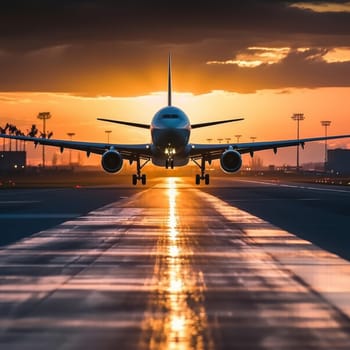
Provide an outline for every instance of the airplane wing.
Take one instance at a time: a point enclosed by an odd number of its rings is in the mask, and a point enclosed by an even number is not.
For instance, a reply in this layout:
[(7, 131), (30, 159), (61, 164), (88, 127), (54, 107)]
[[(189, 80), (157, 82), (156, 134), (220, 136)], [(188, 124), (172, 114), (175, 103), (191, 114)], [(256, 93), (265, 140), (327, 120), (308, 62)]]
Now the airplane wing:
[[(130, 126), (146, 129), (150, 129), (150, 125), (146, 124), (131, 122), (102, 118), (97, 118), (97, 120), (102, 121)], [(243, 118), (237, 118), (235, 119), (224, 120), (218, 121), (208, 122), (193, 124), (191, 125), (191, 129), (195, 129), (210, 126), (226, 123), (240, 121), (245, 119)]]
[(297, 140), (298, 139), (286, 140), (275, 141), (259, 142), (241, 143), (221, 144), (191, 144), (190, 158), (197, 159), (204, 156), (210, 159), (219, 159), (222, 153), (230, 147), (235, 150), (242, 154), (249, 153), (252, 155), (254, 152), (263, 150), (272, 149), (276, 154), (278, 148), (294, 146), (301, 145), (303, 148), (305, 143), (310, 142), (346, 138), (350, 138), (350, 135), (342, 135), (323, 137), (305, 138)]
[(151, 155), (150, 146), (149, 144), (115, 144), (101, 143), (87, 142), (73, 141), (53, 139), (30, 137), (26, 136), (16, 136), (12, 135), (0, 134), (0, 138), (14, 139), (32, 142), (36, 145), (45, 145), (52, 146), (60, 148), (62, 153), (65, 148), (70, 149), (85, 151), (89, 157), (90, 153), (98, 154), (102, 154), (108, 150), (112, 147), (122, 155), (124, 159), (133, 160), (136, 155), (142, 158), (148, 159)]
[(244, 120), (244, 118), (237, 118), (235, 119), (223, 120), (219, 121), (207, 122), (202, 123), (194, 124), (191, 125), (191, 129), (201, 128), (204, 127), (216, 125), (226, 123), (240, 121)]
[(97, 120), (102, 121), (113, 123), (115, 123), (130, 126), (146, 129), (150, 129), (150, 125), (149, 124), (145, 124), (132, 122), (123, 121), (111, 119), (99, 118), (97, 118)]

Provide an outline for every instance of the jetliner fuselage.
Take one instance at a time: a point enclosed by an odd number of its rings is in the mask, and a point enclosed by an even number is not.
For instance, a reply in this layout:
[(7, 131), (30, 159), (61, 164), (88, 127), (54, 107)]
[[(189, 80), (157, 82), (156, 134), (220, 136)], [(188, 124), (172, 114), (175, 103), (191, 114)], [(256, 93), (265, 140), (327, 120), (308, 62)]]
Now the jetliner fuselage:
[(159, 110), (153, 117), (150, 128), (151, 132), (152, 144), (154, 155), (152, 159), (153, 164), (163, 166), (166, 160), (177, 166), (188, 164), (189, 143), (191, 128), (189, 119), (185, 113), (179, 108), (172, 106), (168, 106)]

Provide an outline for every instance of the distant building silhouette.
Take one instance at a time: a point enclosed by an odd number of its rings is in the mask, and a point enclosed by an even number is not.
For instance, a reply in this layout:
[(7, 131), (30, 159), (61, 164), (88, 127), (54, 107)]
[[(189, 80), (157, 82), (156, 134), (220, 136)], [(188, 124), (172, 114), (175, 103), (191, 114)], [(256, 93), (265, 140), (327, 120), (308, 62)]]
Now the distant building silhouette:
[(334, 173), (338, 173), (347, 175), (349, 174), (350, 176), (350, 150), (348, 149), (336, 149), (332, 150), (328, 150), (327, 159), (328, 159), (327, 166), (326, 165), (327, 171)]

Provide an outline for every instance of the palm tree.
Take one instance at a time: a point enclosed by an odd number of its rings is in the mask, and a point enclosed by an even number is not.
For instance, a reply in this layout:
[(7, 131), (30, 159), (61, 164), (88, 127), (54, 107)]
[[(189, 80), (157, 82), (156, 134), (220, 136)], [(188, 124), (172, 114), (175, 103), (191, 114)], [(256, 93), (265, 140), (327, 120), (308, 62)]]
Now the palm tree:
[[(24, 140), (21, 141), (22, 147), (22, 151), (26, 151), (26, 147), (25, 146), (26, 144)], [(25, 135), (21, 130), (20, 135), (21, 136), (25, 136)]]
[[(2, 134), (6, 134), (7, 128), (7, 126), (3, 127), (5, 128), (0, 127), (0, 133)], [(5, 151), (5, 138), (3, 138), (3, 151)]]
[[(9, 132), (10, 135), (14, 135), (17, 129), (15, 125), (11, 124), (8, 124), (8, 128)], [(10, 138), (9, 151), (12, 151), (12, 143)], [(17, 141), (16, 144), (17, 146)]]
[(32, 124), (31, 128), (28, 132), (28, 136), (32, 137), (36, 137), (36, 135), (37, 135), (39, 131), (36, 126), (35, 124)]
[[(16, 126), (16, 129), (14, 131), (15, 136), (20, 136), (21, 132)], [(18, 150), (18, 141), (20, 140), (16, 139), (15, 142), (15, 148), (17, 152)]]

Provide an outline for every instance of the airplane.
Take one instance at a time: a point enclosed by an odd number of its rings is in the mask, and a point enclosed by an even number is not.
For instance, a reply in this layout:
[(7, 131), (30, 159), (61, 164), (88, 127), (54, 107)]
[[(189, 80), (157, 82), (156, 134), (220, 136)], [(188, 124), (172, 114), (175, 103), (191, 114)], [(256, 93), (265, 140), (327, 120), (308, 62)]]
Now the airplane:
[(305, 143), (309, 142), (345, 138), (349, 138), (350, 134), (333, 136), (261, 142), (218, 144), (199, 144), (190, 142), (191, 130), (225, 123), (241, 121), (245, 118), (240, 118), (191, 124), (188, 116), (179, 108), (172, 105), (172, 78), (171, 57), (169, 53), (168, 62), (168, 87), (167, 91), (168, 103), (155, 114), (150, 124), (146, 124), (103, 118), (97, 120), (150, 130), (152, 142), (144, 144), (117, 144), (74, 141), (23, 136), (0, 134), (2, 138), (14, 139), (32, 142), (36, 145), (46, 145), (58, 147), (62, 153), (64, 148), (85, 151), (88, 156), (92, 153), (101, 155), (101, 166), (107, 173), (118, 173), (122, 168), (125, 159), (131, 164), (136, 163), (136, 174), (132, 174), (132, 184), (136, 185), (139, 181), (144, 185), (146, 184), (146, 174), (142, 173), (144, 166), (151, 161), (154, 165), (171, 169), (186, 165), (191, 161), (197, 165), (201, 172), (195, 176), (195, 182), (197, 186), (203, 181), (207, 186), (210, 182), (210, 177), (206, 170), (206, 163), (210, 164), (214, 160), (219, 159), (221, 168), (226, 173), (234, 173), (239, 171), (242, 165), (242, 154), (249, 153), (252, 157), (256, 151), (272, 149), (276, 155), (278, 148), (302, 145), (303, 149)]

